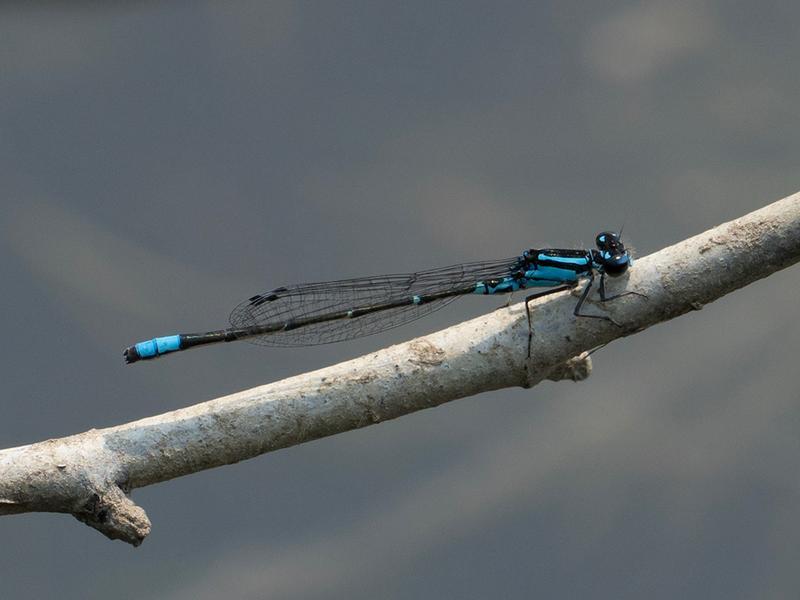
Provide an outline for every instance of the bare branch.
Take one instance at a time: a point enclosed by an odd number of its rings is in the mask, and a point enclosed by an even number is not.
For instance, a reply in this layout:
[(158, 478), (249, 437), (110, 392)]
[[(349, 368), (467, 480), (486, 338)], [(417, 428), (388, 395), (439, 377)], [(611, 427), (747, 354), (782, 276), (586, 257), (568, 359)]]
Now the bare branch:
[(529, 387), (545, 379), (585, 379), (592, 369), (587, 350), (704, 306), (722, 296), (800, 260), (800, 194), (794, 195), (641, 259), (609, 293), (632, 290), (647, 297), (630, 295), (604, 304), (594, 298), (586, 310), (611, 315), (622, 327), (600, 320), (574, 318), (575, 299), (568, 291), (534, 303), (533, 356), (526, 361), (528, 331), (523, 302), (414, 340), (320, 370), (128, 424), (0, 451), (0, 514), (40, 511), (67, 512), (110, 537), (138, 545), (151, 530), (146, 514), (126, 496), (133, 489), (221, 465), (233, 463), (277, 449), (372, 424), (482, 392), (513, 386)]

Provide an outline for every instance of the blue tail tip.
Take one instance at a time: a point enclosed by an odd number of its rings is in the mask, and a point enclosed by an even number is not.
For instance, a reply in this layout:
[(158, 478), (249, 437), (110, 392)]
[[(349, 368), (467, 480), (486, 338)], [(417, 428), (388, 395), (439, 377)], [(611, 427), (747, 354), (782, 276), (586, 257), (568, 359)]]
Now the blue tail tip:
[(141, 360), (156, 358), (170, 352), (173, 352), (181, 349), (181, 335), (172, 335), (170, 336), (160, 337), (138, 343), (133, 346), (127, 348), (124, 352), (125, 361), (129, 364)]

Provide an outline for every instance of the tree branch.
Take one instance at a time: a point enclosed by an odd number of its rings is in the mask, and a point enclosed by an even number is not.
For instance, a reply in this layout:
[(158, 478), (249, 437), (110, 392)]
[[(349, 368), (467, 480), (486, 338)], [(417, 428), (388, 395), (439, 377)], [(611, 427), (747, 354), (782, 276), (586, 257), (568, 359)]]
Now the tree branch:
[(722, 296), (800, 260), (800, 194), (796, 194), (637, 261), (627, 276), (612, 282), (611, 294), (627, 289), (647, 296), (631, 295), (603, 304), (593, 295), (586, 310), (611, 315), (622, 327), (600, 320), (574, 318), (575, 293), (566, 292), (533, 303), (533, 354), (526, 360), (528, 330), (523, 302), (423, 337), (323, 369), (131, 423), (0, 451), (0, 514), (42, 511), (69, 513), (111, 538), (138, 545), (151, 530), (146, 514), (126, 496), (133, 489), (221, 465), (233, 463), (277, 449), (380, 422), (482, 392), (513, 386), (530, 387), (545, 379), (586, 379), (592, 367), (587, 350), (704, 306)]

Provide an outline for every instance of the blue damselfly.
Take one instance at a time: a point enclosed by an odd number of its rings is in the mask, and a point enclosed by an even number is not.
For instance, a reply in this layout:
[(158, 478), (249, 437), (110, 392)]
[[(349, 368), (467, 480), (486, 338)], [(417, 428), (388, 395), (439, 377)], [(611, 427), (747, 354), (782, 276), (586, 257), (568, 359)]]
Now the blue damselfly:
[(201, 333), (179, 334), (155, 338), (135, 344), (124, 351), (125, 362), (131, 363), (206, 344), (244, 340), (264, 345), (291, 347), (339, 342), (381, 332), (415, 320), (440, 308), (460, 297), (470, 294), (494, 295), (541, 287), (550, 289), (525, 297), (530, 332), (530, 312), (528, 302), (533, 299), (577, 287), (581, 279), (588, 280), (573, 311), (575, 316), (607, 320), (618, 325), (610, 316), (584, 314), (581, 309), (593, 284), (595, 273), (600, 274), (599, 293), (602, 302), (637, 292), (606, 296), (605, 276), (615, 277), (624, 274), (633, 261), (617, 233), (603, 232), (596, 236), (596, 249), (530, 249), (513, 258), (469, 263), (406, 274), (385, 275), (281, 287), (253, 296), (236, 307), (230, 315), (230, 328)]

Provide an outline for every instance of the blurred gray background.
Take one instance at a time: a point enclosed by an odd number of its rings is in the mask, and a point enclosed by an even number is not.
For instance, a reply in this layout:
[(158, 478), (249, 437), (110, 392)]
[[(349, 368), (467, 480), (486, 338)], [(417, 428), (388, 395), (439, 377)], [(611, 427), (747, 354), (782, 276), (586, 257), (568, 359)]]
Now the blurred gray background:
[[(470, 298), (411, 326), (351, 343), (297, 350), (264, 349), (243, 343), (199, 350), (149, 364), (124, 366), (122, 348), (146, 337), (225, 326), (230, 308), (254, 293), (287, 283), (417, 269), (512, 255), (531, 245), (585, 246), (599, 229), (624, 227), (640, 256), (800, 190), (799, 5), (791, 2), (644, 2), (41, 2), (0, 4), (0, 234), (4, 343), (0, 348), (3, 390), (0, 448), (131, 421), (344, 360), (496, 308), (498, 299)], [(390, 422), (134, 492), (155, 527), (140, 549), (109, 541), (66, 515), (35, 514), (0, 518), (0, 584), (3, 598), (487, 598), (491, 597), (696, 598), (788, 598), (800, 590), (800, 403), (796, 365), (800, 344), (796, 302), (800, 271), (794, 266), (694, 313), (612, 345), (597, 354), (591, 379), (481, 395)]]

